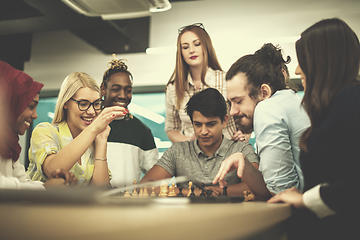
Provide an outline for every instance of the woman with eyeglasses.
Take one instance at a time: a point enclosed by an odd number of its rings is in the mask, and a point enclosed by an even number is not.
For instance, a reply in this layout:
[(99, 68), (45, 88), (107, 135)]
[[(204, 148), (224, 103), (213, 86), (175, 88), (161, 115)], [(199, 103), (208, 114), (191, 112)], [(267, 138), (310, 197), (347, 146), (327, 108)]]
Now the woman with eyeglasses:
[(89, 184), (100, 186), (108, 186), (110, 181), (107, 161), (106, 157), (107, 139), (110, 130), (109, 123), (116, 118), (124, 116), (127, 112), (125, 108), (117, 106), (101, 109), (100, 89), (97, 83), (92, 77), (85, 73), (76, 72), (67, 76), (62, 84), (55, 109), (55, 114), (52, 124), (48, 123), (41, 123), (37, 125), (33, 131), (30, 142), (29, 157), (30, 162), (28, 172), (33, 180), (39, 180), (45, 182), (48, 178), (49, 174), (56, 169), (61, 168), (74, 173), (79, 185), (85, 186)]
[[(185, 111), (185, 106), (190, 98), (195, 93), (210, 87), (215, 88), (226, 98), (226, 88), (225, 73), (222, 69), (219, 63), (210, 37), (201, 23), (197, 23), (180, 28), (177, 43), (176, 64), (175, 69), (166, 86), (166, 111), (165, 130), (169, 139), (174, 143), (181, 141), (187, 141), (195, 139), (194, 131), (190, 119)], [(230, 116), (227, 126), (223, 132), (227, 138), (235, 140), (249, 140), (239, 131), (237, 132), (233, 118)]]

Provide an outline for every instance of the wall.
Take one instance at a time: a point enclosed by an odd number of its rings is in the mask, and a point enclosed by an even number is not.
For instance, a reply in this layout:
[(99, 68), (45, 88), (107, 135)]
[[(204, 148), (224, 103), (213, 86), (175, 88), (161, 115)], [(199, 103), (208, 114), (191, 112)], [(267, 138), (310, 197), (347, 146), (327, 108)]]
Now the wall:
[[(164, 47), (167, 52), (161, 54), (149, 55), (145, 53), (127, 54), (116, 56), (128, 60), (129, 69), (134, 74), (134, 86), (153, 85), (162, 85), (166, 84), (174, 68), (175, 60), (175, 45), (179, 27), (201, 21), (212, 38), (220, 62), (224, 70), (228, 69), (235, 60), (245, 54), (252, 53), (259, 48), (266, 42), (278, 43), (284, 50), (284, 54), (292, 56), (292, 61), (289, 66), (291, 76), (295, 78), (294, 71), (297, 64), (294, 43), (299, 37), (300, 33), (312, 24), (321, 19), (331, 17), (339, 17), (345, 20), (359, 35), (360, 31), (360, 0), (305, 0), (299, 1), (277, 0), (273, 1), (263, 0), (250, 1), (242, 0), (208, 0), (204, 1), (172, 2), (172, 9), (166, 12), (152, 14), (150, 26), (150, 47)], [(103, 54), (95, 48), (65, 30), (52, 32), (34, 32), (30, 61), (26, 63), (24, 71), (37, 80), (45, 84), (44, 90), (51, 89), (59, 89), (62, 81), (70, 73), (76, 71), (85, 71), (100, 81), (112, 56)]]
[[(359, 36), (360, 32), (360, 0), (305, 0), (299, 1), (277, 0), (270, 1), (266, 0), (249, 1), (245, 0), (207, 0), (205, 1), (173, 2), (171, 11), (153, 14), (150, 25), (150, 48), (160, 48), (163, 52), (159, 54), (151, 54), (142, 53), (118, 55), (117, 58), (128, 59), (128, 66), (134, 77), (134, 86), (161, 85), (166, 84), (174, 68), (175, 62), (175, 45), (179, 27), (193, 23), (202, 22), (213, 41), (220, 62), (224, 70), (228, 69), (234, 61), (245, 54), (252, 53), (262, 46), (266, 41), (281, 45), (285, 55), (291, 55), (292, 61), (289, 65), (290, 74), (292, 78), (296, 77), (294, 73), (297, 63), (294, 44), (299, 37), (301, 32), (314, 23), (324, 18), (335, 17), (341, 18), (347, 22)], [(25, 71), (37, 81), (44, 83), (44, 90), (58, 90), (64, 78), (70, 73), (76, 71), (81, 71), (89, 73), (100, 83), (108, 62), (112, 59), (111, 55), (104, 54), (67, 31), (34, 32), (31, 53), (31, 60), (25, 64)]]

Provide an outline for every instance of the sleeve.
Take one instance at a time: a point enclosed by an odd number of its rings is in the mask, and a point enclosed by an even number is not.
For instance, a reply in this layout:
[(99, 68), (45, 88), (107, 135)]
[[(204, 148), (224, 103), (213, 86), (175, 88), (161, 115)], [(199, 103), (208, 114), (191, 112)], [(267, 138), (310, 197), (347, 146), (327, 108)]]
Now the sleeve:
[[(359, 136), (360, 132), (360, 127), (359, 123), (360, 117), (360, 86), (351, 86), (339, 93), (334, 102), (334, 104), (325, 122), (318, 131), (318, 138), (313, 138), (317, 141), (311, 141), (313, 158), (319, 163), (313, 165), (310, 161), (308, 168), (315, 169), (319, 166), (322, 172), (322, 175), (326, 174), (326, 180), (321, 181), (328, 183), (321, 186), (318, 193), (326, 206), (338, 214), (355, 216), (360, 213), (359, 196), (358, 190), (360, 185), (359, 170), (359, 146), (360, 140)], [(338, 134), (342, 134), (346, 137), (340, 140), (333, 139), (334, 133), (336, 137)], [(317, 176), (317, 172), (313, 171), (311, 175)]]
[(13, 162), (10, 160), (12, 165), (11, 167), (13, 172), (11, 177), (4, 176), (0, 170), (0, 188), (21, 189), (45, 189), (42, 182), (38, 181), (31, 181), (31, 180), (28, 174), (26, 174), (25, 169), (23, 165), (18, 162), (20, 161)]
[(257, 154), (255, 153), (254, 149), (250, 143), (246, 143), (240, 142), (239, 143), (243, 144), (241, 151), (251, 163), (258, 163), (259, 165), (259, 158)]
[(303, 201), (306, 207), (316, 214), (319, 218), (321, 218), (335, 214), (336, 213), (332, 210), (325, 204), (320, 195), (320, 191), (321, 185), (317, 185), (303, 194)]
[(175, 105), (176, 97), (174, 87), (173, 85), (169, 84), (166, 91), (166, 98), (165, 105), (166, 109), (165, 124), (165, 132), (167, 132), (173, 130), (181, 130), (181, 121), (179, 116), (179, 112), (176, 108), (176, 103)]
[(347, 214), (352, 213), (352, 214), (356, 213), (355, 215), (360, 213), (360, 206), (358, 202), (359, 198), (359, 194), (357, 190), (355, 190), (359, 188), (359, 177), (355, 175), (350, 175), (349, 177), (340, 181), (335, 182), (331, 184), (322, 185), (320, 189), (320, 196), (324, 203), (331, 209), (337, 213), (345, 213)]
[[(156, 164), (157, 165), (163, 168), (173, 176), (175, 176), (176, 170), (176, 154), (174, 150), (174, 144), (173, 146), (167, 149), (159, 160)], [(175, 143), (178, 144), (180, 143)]]
[(159, 153), (157, 148), (155, 144), (154, 138), (150, 129), (146, 127), (148, 131), (143, 131), (147, 134), (144, 137), (144, 143), (146, 146), (141, 152), (140, 160), (140, 164), (141, 170), (144, 174), (152, 168), (159, 159)]
[(56, 130), (51, 124), (47, 123), (41, 123), (36, 126), (32, 133), (30, 141), (29, 158), (30, 164), (28, 172), (32, 180), (39, 180), (46, 181), (47, 177), (42, 171), (42, 165), (47, 156), (56, 153), (61, 149), (57, 141), (58, 135), (55, 134)]
[(142, 153), (142, 159), (141, 170), (144, 174), (152, 168), (156, 163), (159, 159), (159, 155), (158, 150), (159, 149), (155, 148), (150, 150), (144, 151)]
[(284, 118), (286, 115), (281, 108), (273, 105), (270, 108), (268, 105), (259, 103), (255, 109), (254, 118), (254, 132), (255, 132), (257, 148), (260, 161), (259, 169), (262, 173), (264, 180), (269, 191), (276, 194), (283, 191), (288, 188), (293, 187), (300, 188), (300, 180), (297, 173), (292, 151), (292, 147), (287, 126), (285, 122), (288, 122)]

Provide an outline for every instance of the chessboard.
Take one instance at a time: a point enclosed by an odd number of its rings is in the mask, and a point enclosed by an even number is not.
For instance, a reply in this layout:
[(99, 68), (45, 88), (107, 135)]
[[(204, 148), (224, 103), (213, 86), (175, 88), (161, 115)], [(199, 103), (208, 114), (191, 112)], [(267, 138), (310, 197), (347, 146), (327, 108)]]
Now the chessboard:
[[(227, 187), (224, 188), (221, 196), (212, 196), (212, 190), (205, 188), (204, 184), (199, 188), (200, 194), (196, 195), (195, 192), (195, 187), (191, 180), (188, 183), (188, 188), (187, 193), (188, 194), (184, 195), (181, 187), (177, 188), (175, 182), (171, 184), (167, 181), (162, 181), (156, 192), (155, 189), (155, 185), (150, 188), (145, 184), (141, 184), (141, 187), (136, 185), (136, 180), (134, 180), (132, 188), (128, 187), (124, 192), (118, 192), (114, 195), (105, 199), (111, 199), (112, 204), (117, 201), (130, 204), (135, 203), (142, 204), (140, 203), (158, 202), (165, 202), (169, 203), (173, 202), (175, 203), (179, 202), (184, 203), (236, 203), (246, 201), (250, 201), (254, 200), (254, 195), (249, 192), (244, 192), (244, 196), (227, 196)], [(159, 198), (166, 198), (170, 200), (159, 200)], [(178, 199), (183, 197), (183, 200)]]
[[(197, 203), (235, 203), (254, 200), (254, 195), (246, 191), (243, 196), (227, 196), (227, 190), (225, 187), (221, 196), (212, 196), (212, 191), (204, 187), (204, 185), (200, 187), (200, 194), (196, 195), (194, 190), (195, 186), (191, 181), (187, 182), (189, 187), (186, 195), (183, 194), (181, 187), (177, 188), (174, 182), (170, 183), (173, 179), (166, 180), (142, 184), (137, 185), (135, 180), (132, 186), (121, 189), (115, 189), (104, 191), (99, 189), (85, 188), (67, 188), (47, 190), (47, 191), (7, 189), (0, 190), (0, 202), (18, 202), (33, 203), (76, 204), (104, 204), (127, 205), (148, 205), (154, 203), (168, 203), (172, 204)], [(145, 186), (153, 184), (151, 188)], [(158, 188), (155, 194), (155, 187)]]

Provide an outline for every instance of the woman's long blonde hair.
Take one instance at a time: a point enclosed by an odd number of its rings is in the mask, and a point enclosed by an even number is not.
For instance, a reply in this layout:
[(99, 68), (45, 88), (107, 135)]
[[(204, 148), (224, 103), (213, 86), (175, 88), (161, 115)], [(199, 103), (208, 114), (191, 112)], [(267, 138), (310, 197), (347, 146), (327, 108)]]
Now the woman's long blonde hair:
[(205, 81), (205, 77), (208, 66), (214, 70), (222, 70), (222, 69), (218, 61), (217, 56), (210, 37), (206, 31), (202, 28), (198, 26), (194, 25), (190, 25), (183, 28), (179, 34), (177, 40), (176, 65), (173, 73), (168, 81), (167, 85), (171, 84), (175, 84), (175, 88), (177, 100), (176, 103), (176, 108), (179, 109), (181, 103), (184, 98), (185, 92), (188, 91), (188, 82), (187, 78), (190, 70), (189, 65), (185, 61), (182, 55), (181, 44), (181, 37), (185, 32), (190, 31), (197, 35), (201, 43), (204, 55), (204, 60), (202, 68), (201, 80), (204, 85), (207, 85)]
[(54, 118), (52, 123), (57, 124), (63, 122), (67, 120), (67, 113), (64, 107), (65, 103), (81, 88), (87, 87), (95, 91), (99, 92), (99, 98), (100, 96), (100, 89), (98, 83), (89, 75), (85, 73), (81, 72), (75, 72), (68, 75), (64, 80), (61, 86), (56, 105), (55, 110)]

